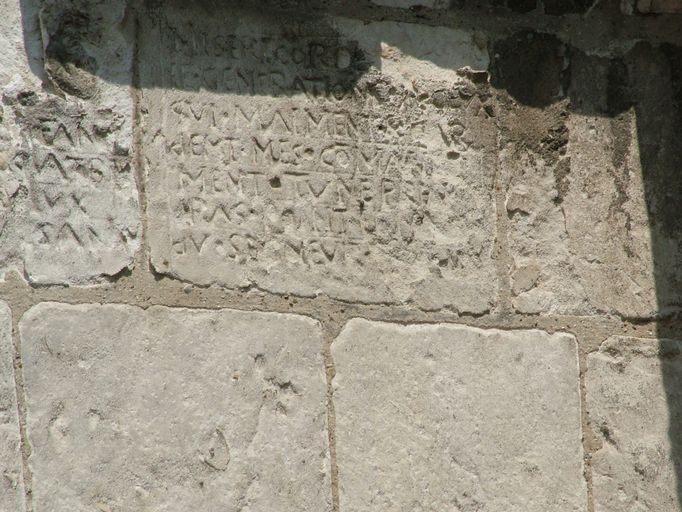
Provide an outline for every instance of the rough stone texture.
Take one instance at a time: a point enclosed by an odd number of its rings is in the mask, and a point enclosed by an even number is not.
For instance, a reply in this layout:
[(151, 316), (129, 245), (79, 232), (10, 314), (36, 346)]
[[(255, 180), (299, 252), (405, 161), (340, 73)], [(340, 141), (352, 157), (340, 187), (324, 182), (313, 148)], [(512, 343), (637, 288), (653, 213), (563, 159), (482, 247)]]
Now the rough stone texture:
[(682, 14), (682, 0), (621, 0), (621, 10), (626, 14)]
[(448, 6), (448, 0), (372, 0), (373, 3), (377, 5), (396, 8), (411, 8), (415, 7), (417, 8), (421, 7), (434, 8), (444, 8)]
[(12, 342), (12, 328), (11, 313), (6, 303), (0, 301), (0, 512), (15, 512), (23, 510), (23, 488), (18, 417), (13, 365), (14, 353)]
[(247, 512), (441, 512), (671, 512), (682, 508), (682, 401), (678, 342), (608, 341), (613, 334), (682, 339), (682, 36), (677, 0), (0, 0), (0, 296), (17, 316), (24, 337), (10, 340), (10, 322), (0, 306), (0, 512)]
[(371, 23), (318, 16), (312, 21), (298, 14), (260, 10), (189, 10), (185, 2), (171, 1), (145, 15), (140, 58), (147, 63), (141, 70), (145, 165), (148, 182), (151, 261), (158, 272), (201, 285), (216, 284), (230, 288), (254, 286), (271, 292), (313, 296), (318, 294), (365, 303), (413, 302), (427, 309), (447, 307), (476, 314), (490, 309), (497, 287), (492, 257), (495, 213), (493, 191), (495, 129), (490, 95), (482, 69), (487, 67), (486, 41), (464, 31), (396, 23)]
[(673, 47), (652, 47), (643, 43), (635, 46), (620, 59), (590, 56), (548, 34), (522, 32), (496, 44), (497, 61), (493, 67), (493, 84), (504, 90), (501, 112), (503, 130), (500, 161), (506, 175), (506, 208), (509, 221), (509, 243), (512, 259), (510, 283), (515, 310), (525, 313), (593, 314), (614, 313), (629, 317), (650, 317), (680, 303), (682, 296), (682, 226), (677, 198), (682, 185), (679, 177), (682, 81), (679, 71), (682, 53)]
[(21, 2), (8, 0), (0, 0), (0, 40), (3, 50), (0, 59), (0, 230), (0, 274), (16, 268), (32, 282), (43, 284), (61, 283), (87, 284), (131, 266), (133, 253), (138, 248), (139, 213), (132, 161), (132, 100), (130, 94), (132, 51), (130, 36), (123, 24), (125, 5), (124, 0), (111, 2), (47, 1), (28, 0)]
[(592, 457), (595, 512), (646, 511), (674, 512), (680, 510), (676, 469), (680, 462), (680, 440), (682, 432), (682, 389), (680, 377), (682, 373), (681, 341), (627, 338), (615, 336), (605, 341), (597, 352), (588, 356), (587, 389), (588, 411), (592, 428), (601, 440), (602, 446)]
[(317, 322), (301, 316), (220, 310), (212, 311), (153, 307), (146, 310), (124, 305), (65, 305), (46, 302), (31, 309), (21, 320), (20, 329), (28, 410), (27, 427), (32, 450), (29, 463), (33, 473), (33, 502), (35, 512), (87, 510), (185, 510), (322, 511), (331, 509), (325, 406), (326, 387), (321, 330)]
[(586, 511), (585, 484), (582, 475), (582, 454), (576, 341), (573, 336), (532, 331), (483, 330), (455, 325), (407, 326), (352, 320), (331, 346), (335, 364), (334, 393), (341, 510), (472, 510), (492, 511)]

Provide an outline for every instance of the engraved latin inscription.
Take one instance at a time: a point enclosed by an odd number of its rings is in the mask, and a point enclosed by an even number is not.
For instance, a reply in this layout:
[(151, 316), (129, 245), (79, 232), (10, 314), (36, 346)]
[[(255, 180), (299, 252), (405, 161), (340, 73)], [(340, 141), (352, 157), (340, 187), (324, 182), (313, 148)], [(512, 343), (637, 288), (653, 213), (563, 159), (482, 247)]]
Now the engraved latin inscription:
[(137, 245), (138, 222), (137, 200), (129, 147), (129, 122), (122, 112), (108, 106), (95, 106), (73, 99), (66, 99), (17, 87), (15, 91), (6, 93), (5, 119), (0, 120), (0, 205), (3, 216), (0, 224), (1, 258), (9, 266), (17, 264), (34, 283), (86, 283), (103, 274), (113, 274), (127, 266)]
[[(161, 54), (143, 77), (142, 113), (145, 132), (145, 157), (152, 201), (152, 261), (158, 270), (200, 283), (233, 286), (254, 285), (279, 292), (303, 294), (325, 293), (342, 298), (361, 298), (372, 301), (413, 300), (429, 282), (454, 283), (488, 267), (492, 240), (480, 234), (492, 215), (486, 139), (493, 131), (484, 91), (464, 78), (455, 85), (416, 81), (411, 89), (381, 73), (371, 49), (336, 32), (333, 21), (309, 25), (292, 18), (273, 19), (249, 13), (230, 16), (230, 21), (219, 27), (207, 19), (200, 31), (183, 22), (182, 8), (169, 8), (161, 21), (143, 32), (149, 34), (143, 49), (161, 48)], [(437, 306), (451, 305), (458, 290), (437, 291)], [(473, 309), (484, 307), (487, 302), (484, 292)]]

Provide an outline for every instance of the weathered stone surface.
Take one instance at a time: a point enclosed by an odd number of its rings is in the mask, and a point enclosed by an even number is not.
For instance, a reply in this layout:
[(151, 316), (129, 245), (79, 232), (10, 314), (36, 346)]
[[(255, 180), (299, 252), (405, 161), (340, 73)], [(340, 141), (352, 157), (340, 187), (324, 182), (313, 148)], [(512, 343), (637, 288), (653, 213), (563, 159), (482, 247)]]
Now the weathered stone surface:
[(682, 14), (682, 0), (621, 0), (621, 10), (626, 14)]
[(156, 271), (196, 283), (237, 287), (256, 286), (269, 291), (309, 296), (319, 294), (361, 302), (414, 302), (425, 308), (449, 307), (478, 313), (489, 309), (497, 289), (491, 254), (495, 235), (493, 189), (495, 129), (485, 73), (475, 71), (487, 68), (486, 42), (463, 31), (395, 23), (370, 23), (317, 16), (312, 20), (299, 13), (230, 9), (208, 12), (184, 2), (173, 1), (145, 14), (141, 45), (142, 118), (149, 201), (151, 259)]
[(36, 512), (86, 510), (193, 510), (322, 511), (331, 509), (325, 405), (326, 387), (321, 329), (314, 320), (293, 315), (253, 313), (224, 310), (211, 311), (152, 307), (147, 310), (121, 305), (65, 305), (49, 303), (36, 306), (21, 319), (20, 329), (28, 412), (28, 433), (32, 449), (30, 463), (33, 473), (33, 501)]
[(10, 310), (6, 304), (0, 302), (0, 512), (14, 512), (23, 510), (23, 482), (22, 478), (19, 425), (13, 365), (14, 352), (12, 342), (12, 326)]
[(428, 8), (443, 8), (448, 6), (447, 0), (372, 0), (373, 3), (378, 5), (397, 8), (427, 7)]
[(619, 512), (624, 510), (672, 512), (680, 510), (679, 486), (675, 468), (680, 468), (680, 440), (682, 433), (682, 390), (680, 379), (682, 373), (681, 342), (668, 340), (647, 340), (614, 336), (603, 343), (598, 352), (589, 355), (587, 378), (587, 405), (592, 428), (602, 442), (602, 447), (592, 456), (593, 490), (596, 512)]
[(464, 510), (544, 512), (548, 510), (586, 511), (585, 485), (582, 475), (582, 453), (577, 346), (573, 336), (535, 331), (513, 331), (483, 330), (455, 325), (405, 326), (354, 320), (347, 325), (332, 346), (336, 370), (334, 395), (341, 509), (358, 511), (385, 510)]
[(506, 90), (513, 102), (502, 100), (500, 111), (504, 126), (500, 159), (507, 181), (506, 207), (509, 220), (509, 244), (512, 255), (511, 282), (513, 306), (519, 312), (574, 314), (616, 313), (627, 317), (648, 317), (680, 303), (682, 284), (682, 225), (677, 198), (682, 186), (678, 170), (682, 161), (680, 146), (682, 91), (682, 50), (674, 47), (653, 48), (640, 43), (620, 59), (589, 56), (549, 35), (523, 32), (496, 46), (493, 85)]
[(0, 274), (14, 268), (25, 274), (30, 281), (43, 284), (58, 283), (87, 284), (107, 275), (112, 275), (131, 265), (133, 253), (138, 247), (139, 216), (136, 187), (132, 167), (132, 101), (129, 90), (131, 81), (132, 43), (122, 23), (125, 13), (125, 2), (30, 1), (21, 2), (2, 0), (0, 30), (3, 54), (0, 58), (0, 206)]

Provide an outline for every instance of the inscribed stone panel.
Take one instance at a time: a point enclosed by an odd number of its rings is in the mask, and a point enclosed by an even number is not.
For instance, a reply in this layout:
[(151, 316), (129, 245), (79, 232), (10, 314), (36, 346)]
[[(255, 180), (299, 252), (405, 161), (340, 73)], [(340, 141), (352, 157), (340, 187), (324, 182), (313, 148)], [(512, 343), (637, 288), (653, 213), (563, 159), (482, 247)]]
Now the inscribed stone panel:
[(124, 22), (125, 2), (68, 2), (45, 1), (7, 2), (0, 25), (0, 42), (4, 42), (0, 74), (0, 229), (0, 274), (15, 268), (33, 282), (44, 284), (62, 283), (85, 284), (96, 281), (102, 276), (116, 274), (132, 264), (132, 257), (138, 246), (139, 213), (132, 161), (132, 100), (128, 91), (131, 79), (132, 47)]
[(497, 290), (492, 260), (495, 214), (492, 199), (495, 133), (485, 71), (488, 62), (484, 43), (461, 31), (395, 23), (360, 23), (345, 19), (307, 18), (305, 13), (289, 14), (232, 9), (208, 12), (181, 2), (166, 2), (159, 10), (146, 13), (141, 46), (142, 117), (149, 201), (151, 260), (157, 271), (196, 283), (238, 287), (256, 286), (277, 293), (312, 295), (323, 293), (337, 298), (365, 302), (415, 302), (426, 308), (452, 307), (463, 311), (480, 312), (489, 309)]

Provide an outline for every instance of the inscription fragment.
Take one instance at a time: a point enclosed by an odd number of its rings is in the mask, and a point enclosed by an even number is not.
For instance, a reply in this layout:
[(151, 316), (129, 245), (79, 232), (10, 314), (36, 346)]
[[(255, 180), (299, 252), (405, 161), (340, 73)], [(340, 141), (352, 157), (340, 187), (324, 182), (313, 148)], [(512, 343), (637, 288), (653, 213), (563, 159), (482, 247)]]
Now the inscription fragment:
[[(277, 17), (229, 8), (218, 17), (171, 2), (142, 30), (141, 60), (154, 63), (141, 70), (145, 164), (149, 187), (151, 260), (156, 270), (197, 283), (239, 287), (255, 286), (276, 292), (309, 295), (324, 293), (336, 298), (374, 302), (414, 301), (427, 308), (451, 307), (467, 311), (488, 310), (496, 289), (491, 259), (494, 210), (492, 200), (492, 145), (495, 135), (488, 89), (464, 72), (448, 83), (423, 78), (418, 72), (409, 80), (395, 72), (413, 61), (380, 43), (383, 28), (393, 38), (398, 30), (409, 31), (408, 26), (374, 24), (363, 41), (360, 30), (344, 20), (322, 20), (313, 24), (284, 13)], [(477, 53), (470, 36), (456, 32), (454, 50), (468, 56)]]
[[(38, 8), (35, 2), (26, 2), (24, 16), (32, 21), (18, 40), (27, 40), (27, 48), (15, 43), (9, 50), (18, 53), (0, 77), (0, 214), (0, 274), (15, 268), (33, 282), (43, 284), (88, 284), (105, 275), (114, 275), (132, 264), (132, 257), (138, 246), (139, 215), (131, 152), (132, 124), (132, 100), (125, 86), (119, 85), (130, 81), (131, 47), (123, 39), (119, 16), (123, 9), (123, 2), (111, 2), (105, 10), (94, 5), (78, 10), (69, 2), (46, 1)], [(29, 45), (42, 42), (45, 84), (38, 83), (26, 60)], [(10, 29), (0, 25), (2, 32)]]

